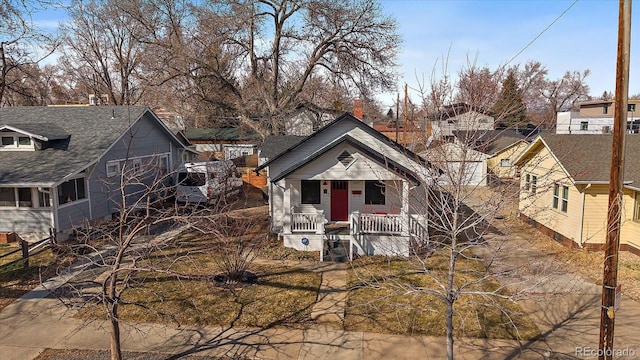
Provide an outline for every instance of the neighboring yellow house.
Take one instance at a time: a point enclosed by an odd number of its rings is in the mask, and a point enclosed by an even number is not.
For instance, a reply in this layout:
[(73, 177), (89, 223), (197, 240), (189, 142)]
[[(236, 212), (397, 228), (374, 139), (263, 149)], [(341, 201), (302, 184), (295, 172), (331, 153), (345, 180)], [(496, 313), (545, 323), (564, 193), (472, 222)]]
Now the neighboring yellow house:
[[(558, 241), (568, 246), (599, 250), (603, 249), (606, 241), (606, 233), (608, 193), (612, 140), (611, 135), (569, 135), (545, 134), (535, 139), (513, 163), (520, 168), (520, 191), (519, 212), (522, 219)], [(626, 151), (625, 178), (620, 248), (640, 256), (640, 162), (631, 155), (640, 153), (640, 135), (626, 135)]]
[(522, 129), (498, 129), (500, 130), (455, 131), (456, 138), (458, 143), (463, 143), (475, 150), (482, 152), (487, 156), (485, 172), (494, 177), (505, 180), (513, 179), (518, 177), (517, 167), (513, 165), (513, 161), (529, 144), (530, 140), (538, 133), (537, 129), (532, 130)]
[(516, 139), (504, 137), (500, 139), (502, 143), (497, 143), (493, 146), (496, 150), (493, 152), (488, 154), (487, 164), (488, 172), (502, 179), (512, 179), (518, 177), (517, 166), (513, 166), (513, 161), (529, 144), (525, 139)]

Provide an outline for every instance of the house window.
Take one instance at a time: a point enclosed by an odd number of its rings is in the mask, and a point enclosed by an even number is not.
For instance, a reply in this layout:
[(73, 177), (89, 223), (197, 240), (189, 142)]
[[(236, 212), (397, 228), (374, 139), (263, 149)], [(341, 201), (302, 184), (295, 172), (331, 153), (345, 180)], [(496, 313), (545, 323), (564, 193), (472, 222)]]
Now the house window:
[(510, 165), (510, 159), (506, 158), (508, 159), (501, 159), (500, 166), (503, 167), (509, 167)]
[(59, 204), (64, 204), (79, 200), (86, 198), (85, 189), (85, 178), (78, 178), (65, 182), (58, 186), (58, 200)]
[(553, 190), (553, 198), (552, 207), (566, 213), (568, 209), (568, 200), (569, 190), (568, 186), (562, 186), (556, 183)]
[(142, 161), (142, 160), (138, 158), (139, 159), (133, 159), (132, 162), (132, 166), (133, 174), (136, 175), (141, 173)]
[(168, 174), (169, 164), (169, 159), (168, 155), (160, 155), (158, 159), (159, 175), (163, 176)]
[(603, 114), (607, 114), (608, 112), (608, 107), (610, 106), (606, 105), (603, 105)]
[(14, 145), (14, 138), (11, 136), (2, 136), (1, 143), (2, 141), (2, 146), (10, 146)]
[(320, 180), (301, 180), (301, 204), (320, 204), (320, 196), (321, 192), (320, 187)]
[(366, 180), (365, 183), (365, 204), (384, 205), (386, 201), (385, 196), (385, 183), (380, 181), (372, 180)]
[(31, 188), (0, 188), (0, 206), (11, 207), (33, 207), (32, 195)]
[(38, 191), (39, 199), (39, 207), (50, 207), (51, 205), (50, 197), (50, 193), (46, 193), (41, 191)]
[(536, 194), (537, 188), (537, 177), (536, 175), (532, 175), (531, 178), (531, 192), (532, 194)]
[(32, 197), (31, 188), (17, 188), (18, 200), (18, 206), (21, 207), (32, 207), (33, 205)]
[(7, 207), (15, 207), (16, 205), (16, 201), (15, 192), (14, 188), (0, 188), (0, 206)]
[(18, 145), (21, 146), (29, 146), (31, 145), (31, 141), (30, 137), (18, 137)]
[(635, 112), (635, 108), (636, 108), (635, 104), (628, 104), (628, 112)]
[(582, 121), (580, 124), (580, 130), (588, 130), (588, 122), (586, 121)]
[(112, 177), (118, 175), (120, 172), (120, 162), (118, 161), (108, 161), (106, 165), (106, 173), (107, 177)]
[(525, 177), (525, 183), (524, 190), (526, 191), (530, 191), (531, 183), (531, 176), (530, 174), (526, 174)]

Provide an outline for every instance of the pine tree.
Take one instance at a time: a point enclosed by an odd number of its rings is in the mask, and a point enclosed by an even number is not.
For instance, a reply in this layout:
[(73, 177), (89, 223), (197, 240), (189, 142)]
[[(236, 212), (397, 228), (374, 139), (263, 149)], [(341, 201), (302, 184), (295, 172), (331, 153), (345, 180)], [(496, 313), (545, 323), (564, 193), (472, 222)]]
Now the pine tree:
[(526, 108), (522, 96), (522, 92), (519, 87), (516, 79), (515, 72), (511, 70), (503, 82), (502, 87), (497, 100), (491, 110), (498, 122), (507, 127), (519, 125), (525, 122), (526, 116)]

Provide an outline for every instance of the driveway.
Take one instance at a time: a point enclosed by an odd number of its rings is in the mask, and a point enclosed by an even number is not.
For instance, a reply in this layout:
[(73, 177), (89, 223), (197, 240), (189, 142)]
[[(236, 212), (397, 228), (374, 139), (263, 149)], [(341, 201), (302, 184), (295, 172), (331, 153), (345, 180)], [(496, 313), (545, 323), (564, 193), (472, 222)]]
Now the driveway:
[[(498, 257), (497, 270), (500, 274), (501, 282), (509, 284), (520, 292), (520, 304), (539, 328), (554, 357), (560, 359), (592, 358), (599, 345), (601, 294), (602, 288), (561, 257), (546, 249), (538, 246), (542, 241), (552, 242), (554, 241), (517, 219), (516, 198), (508, 199), (509, 194), (493, 191), (489, 188), (476, 188), (470, 197), (465, 200), (465, 204), (471, 208), (482, 213), (489, 203), (500, 202), (505, 205), (490, 221), (497, 231), (487, 235), (486, 240), (495, 248), (500, 248), (503, 256)], [(623, 296), (621, 308), (616, 313), (614, 337), (614, 350), (640, 358), (640, 303)], [(623, 356), (614, 358), (627, 358)]]

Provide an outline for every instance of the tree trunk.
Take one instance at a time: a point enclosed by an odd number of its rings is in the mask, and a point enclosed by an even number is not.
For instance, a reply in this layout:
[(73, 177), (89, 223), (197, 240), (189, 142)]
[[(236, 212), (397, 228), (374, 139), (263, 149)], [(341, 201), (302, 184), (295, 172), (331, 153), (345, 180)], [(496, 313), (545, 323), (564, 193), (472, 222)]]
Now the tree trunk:
[(447, 360), (454, 360), (453, 344), (454, 346), (453, 327), (453, 302), (451, 299), (447, 299), (446, 304), (446, 311), (445, 315), (446, 319), (446, 328), (447, 350)]
[(110, 321), (111, 325), (110, 350), (111, 354), (111, 360), (122, 360), (122, 356), (120, 336), (119, 321), (117, 317), (117, 308), (114, 308), (118, 305), (113, 305), (113, 307)]

